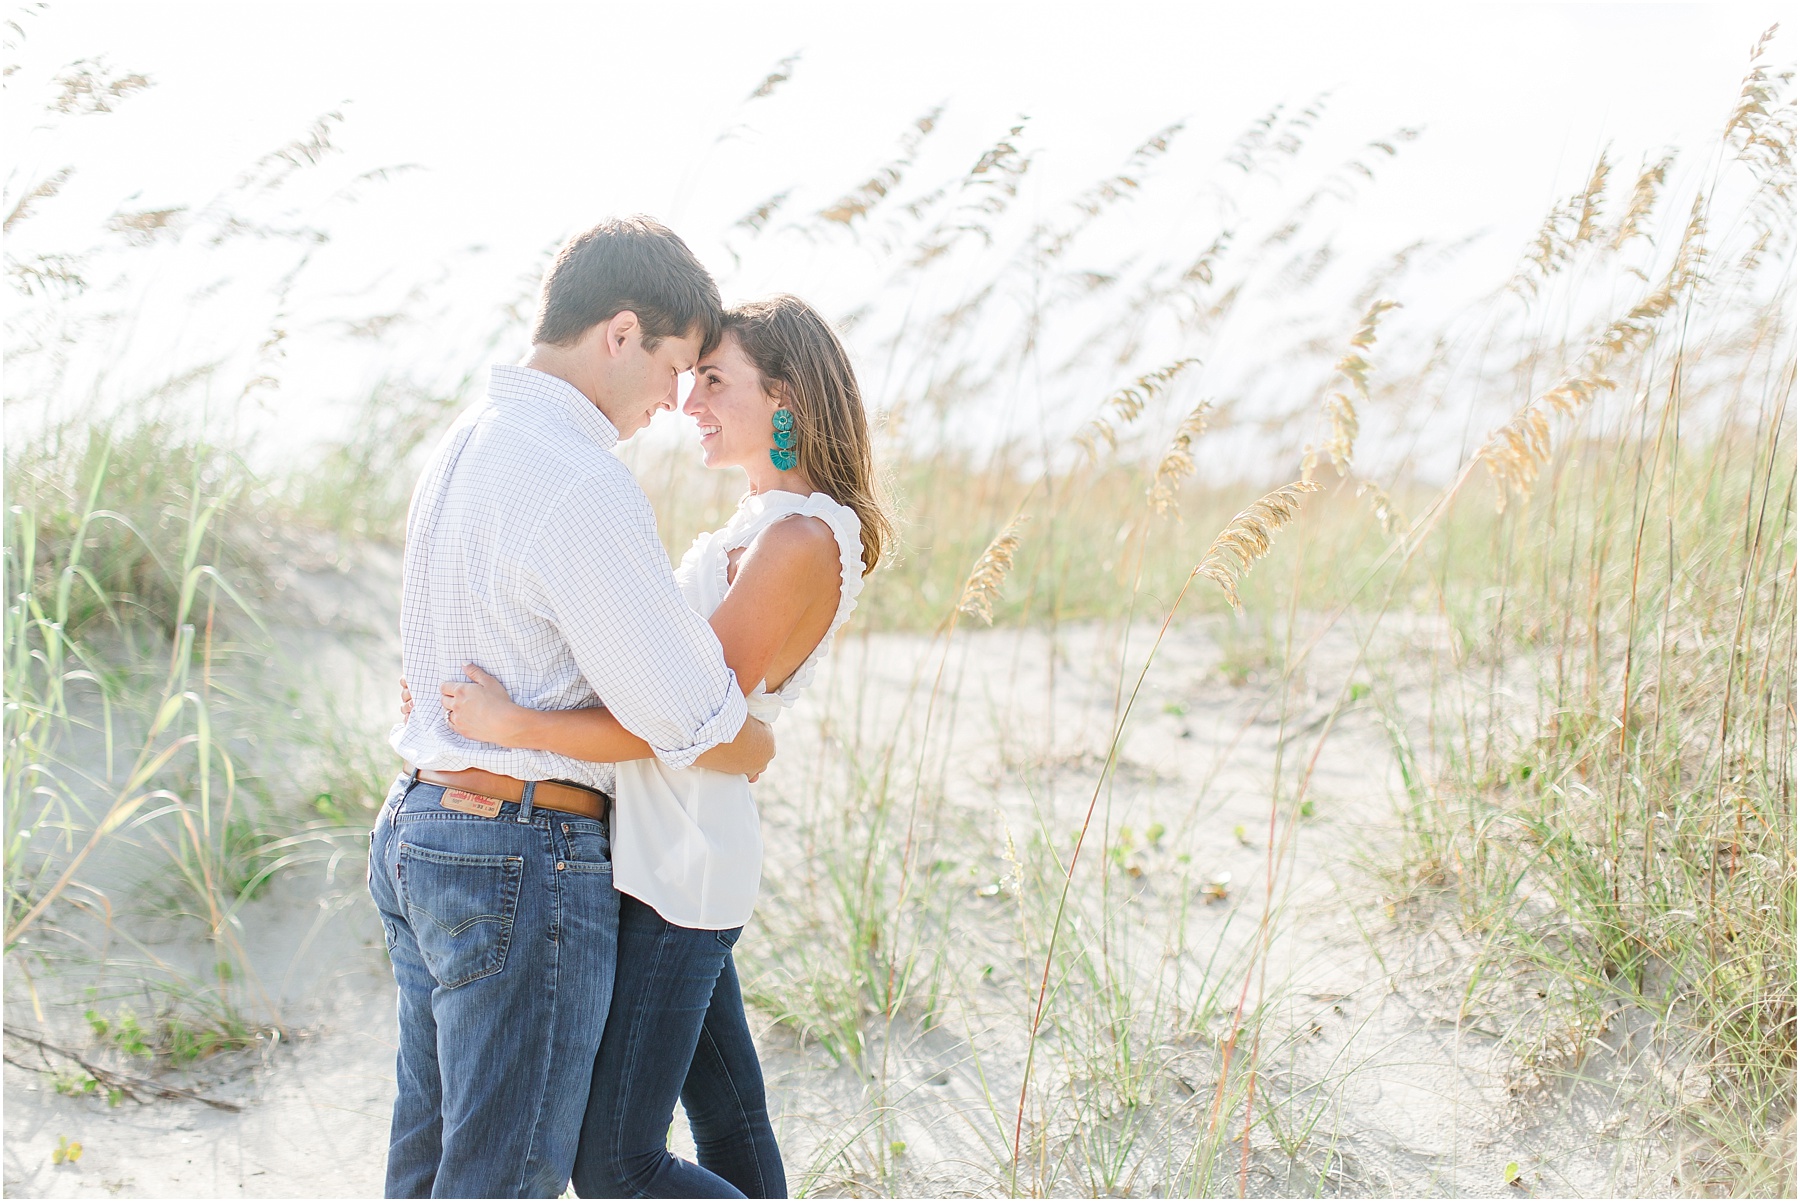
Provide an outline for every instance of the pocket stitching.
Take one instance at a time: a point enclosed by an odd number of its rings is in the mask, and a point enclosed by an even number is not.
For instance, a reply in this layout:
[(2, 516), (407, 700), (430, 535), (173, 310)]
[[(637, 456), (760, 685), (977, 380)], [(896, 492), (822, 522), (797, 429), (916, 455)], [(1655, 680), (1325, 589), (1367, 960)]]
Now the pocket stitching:
[[(558, 858), (561, 871), (610, 874), (614, 871), (609, 833), (604, 823), (589, 819), (573, 819), (561, 822), (562, 840)], [(589, 854), (597, 854), (598, 858), (583, 858)]]
[[(399, 899), (409, 922), (416, 909), (440, 928), (453, 936), (464, 932), (477, 923), (488, 921), (496, 922), (500, 928), (497, 945), (490, 955), (491, 965), (452, 981), (441, 980), (433, 971), (421, 945), (420, 951), (428, 972), (442, 988), (453, 989), (502, 972), (509, 957), (511, 932), (516, 916), (524, 858), (516, 855), (482, 856), (444, 852), (400, 842), (396, 862)], [(408, 895), (404, 869), (409, 853), (417, 860), (447, 866), (502, 868), (501, 913), (477, 915), (453, 928), (449, 927), (425, 906), (413, 902)]]
[(419, 859), (438, 864), (462, 866), (487, 867), (522, 863), (523, 857), (515, 855), (478, 855), (463, 853), (445, 852), (413, 844), (402, 842), (400, 846), (402, 854), (411, 853)]

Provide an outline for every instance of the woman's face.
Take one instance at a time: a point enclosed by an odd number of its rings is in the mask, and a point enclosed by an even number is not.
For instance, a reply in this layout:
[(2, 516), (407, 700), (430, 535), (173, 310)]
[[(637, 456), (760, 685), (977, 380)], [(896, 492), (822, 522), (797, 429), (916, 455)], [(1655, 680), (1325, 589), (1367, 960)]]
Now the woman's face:
[(696, 421), (700, 429), (703, 461), (707, 468), (746, 467), (759, 462), (765, 464), (772, 445), (772, 417), (779, 404), (764, 389), (760, 373), (743, 350), (734, 334), (726, 333), (719, 346), (696, 365), (694, 384), (681, 410)]

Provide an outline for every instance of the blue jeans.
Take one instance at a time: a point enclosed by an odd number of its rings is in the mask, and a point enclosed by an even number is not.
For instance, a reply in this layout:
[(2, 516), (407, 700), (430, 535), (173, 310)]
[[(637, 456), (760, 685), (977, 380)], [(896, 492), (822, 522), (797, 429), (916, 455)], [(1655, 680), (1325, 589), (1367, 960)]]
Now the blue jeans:
[[(583, 1197), (785, 1197), (786, 1183), (767, 1109), (760, 1067), (746, 1020), (731, 951), (741, 929), (718, 931), (684, 928), (665, 922), (654, 909), (628, 895), (620, 895), (618, 965), (613, 1001), (592, 1078), (573, 1177), (576, 1193)], [(666, 1142), (677, 1095), (687, 1113), (699, 1158), (698, 1166), (669, 1153)]]
[(401, 778), (394, 786), (372, 832), (369, 884), (384, 927), (399, 994), (398, 1092), (393, 1113), (386, 1181), (387, 1197), (558, 1197), (571, 1177), (584, 1104), (613, 989), (618, 907), (606, 823), (532, 805), (531, 792), (490, 819), (441, 807), (444, 788)]

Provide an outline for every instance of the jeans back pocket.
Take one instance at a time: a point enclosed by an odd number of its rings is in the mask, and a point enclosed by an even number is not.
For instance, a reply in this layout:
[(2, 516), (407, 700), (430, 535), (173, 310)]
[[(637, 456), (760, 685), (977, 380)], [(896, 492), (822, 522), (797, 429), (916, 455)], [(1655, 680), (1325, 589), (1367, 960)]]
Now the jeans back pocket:
[(444, 852), (401, 842), (396, 873), (400, 899), (427, 968), (439, 985), (450, 989), (498, 973), (504, 968), (516, 914), (523, 867), (523, 857), (506, 855), (476, 855)]

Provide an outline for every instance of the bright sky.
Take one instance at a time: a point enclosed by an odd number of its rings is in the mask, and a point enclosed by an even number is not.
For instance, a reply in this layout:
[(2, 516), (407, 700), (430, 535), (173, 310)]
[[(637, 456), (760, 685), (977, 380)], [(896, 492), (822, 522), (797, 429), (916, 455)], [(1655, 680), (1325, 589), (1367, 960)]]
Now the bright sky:
[[(1401, 126), (1422, 129), (1361, 201), (1346, 242), (1373, 258), (1419, 238), (1488, 233), (1471, 253), (1468, 279), (1492, 287), (1554, 199), (1574, 189), (1608, 142), (1626, 172), (1665, 146), (1702, 146), (1716, 137), (1757, 34), (1784, 14), (1783, 4), (1287, 4), (803, 3), (243, 3), (224, 3), (56, 3), (16, 18), (5, 103), (9, 209), (22, 190), (68, 163), (79, 171), (8, 251), (87, 245), (112, 212), (206, 203), (263, 153), (303, 132), (321, 112), (344, 113), (326, 178), (334, 187), (364, 170), (404, 163), (422, 168), (364, 191), (355, 206), (324, 207), (301, 188), (292, 199), (332, 232), (291, 306), (323, 330), (326, 317), (378, 311), (420, 283), (435, 318), (325, 368), (323, 343), (292, 342), (286, 365), (311, 403), (350, 393), (397, 362), (441, 358), (451, 375), (487, 354), (467, 344), (564, 236), (611, 212), (647, 210), (674, 225), (719, 274), (728, 301), (776, 289), (800, 292), (835, 314), (855, 309), (862, 282), (841, 256), (796, 239), (735, 269), (723, 232), (757, 201), (791, 186), (794, 212), (818, 210), (892, 156), (907, 123), (939, 103), (946, 112), (918, 168), (920, 186), (954, 176), (1022, 114), (1031, 117), (1021, 141), (1035, 160), (1019, 205), (1045, 211), (1114, 169), (1146, 135), (1177, 120), (1188, 123), (1163, 169), (1175, 181), (1216, 166), (1234, 138), (1262, 112), (1332, 92), (1315, 140), (1324, 165)], [(156, 85), (105, 115), (38, 128), (54, 75), (77, 58), (148, 74)], [(193, 249), (155, 268), (162, 284), (224, 275), (266, 291), (278, 255), (266, 250), (197, 264)], [(790, 79), (764, 101), (743, 101), (777, 62), (798, 53)], [(137, 279), (121, 287), (123, 306), (164, 304)], [(131, 321), (139, 342), (175, 317)], [(1174, 231), (1185, 219), (1176, 205), (1152, 211)], [(178, 338), (200, 354), (206, 335), (182, 325)], [(1776, 61), (1792, 61), (1793, 39), (1784, 30)]]

